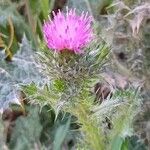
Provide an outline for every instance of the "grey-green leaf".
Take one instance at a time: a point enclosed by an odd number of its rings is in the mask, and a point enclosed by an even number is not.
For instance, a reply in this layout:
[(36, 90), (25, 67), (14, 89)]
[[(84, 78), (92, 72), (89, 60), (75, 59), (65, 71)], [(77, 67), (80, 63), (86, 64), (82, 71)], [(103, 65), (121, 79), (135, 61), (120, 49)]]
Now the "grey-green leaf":
[(37, 85), (41, 85), (45, 83), (45, 79), (39, 72), (35, 62), (35, 53), (32, 48), (31, 43), (27, 40), (26, 36), (24, 36), (22, 42), (18, 51), (14, 56), (12, 62), (6, 62), (3, 57), (3, 52), (0, 53), (0, 59), (1, 57), (0, 64), (0, 111), (2, 111), (9, 106), (10, 103), (18, 103), (19, 105), (19, 94), (20, 90), (19, 85), (22, 84), (26, 85), (32, 82), (36, 83)]

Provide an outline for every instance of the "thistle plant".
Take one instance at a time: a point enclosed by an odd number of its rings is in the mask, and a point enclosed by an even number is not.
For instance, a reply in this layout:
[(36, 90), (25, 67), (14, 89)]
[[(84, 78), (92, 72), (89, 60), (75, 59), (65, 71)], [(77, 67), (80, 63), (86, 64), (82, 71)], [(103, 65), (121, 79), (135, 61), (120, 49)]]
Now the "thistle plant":
[[(77, 118), (76, 124), (80, 125), (78, 131), (81, 131), (81, 135), (78, 144), (81, 149), (83, 148), (91, 150), (99, 150), (112, 149), (120, 136), (122, 141), (121, 145), (125, 143), (126, 134), (124, 132), (126, 124), (130, 130), (132, 120), (138, 105), (138, 98), (132, 95), (137, 95), (132, 91), (128, 91), (122, 92), (123, 94), (117, 97), (109, 98), (101, 104), (95, 103), (95, 95), (92, 90), (95, 84), (101, 79), (103, 79), (100, 74), (107, 68), (109, 56), (109, 46), (95, 34), (92, 25), (93, 23), (91, 17), (86, 13), (82, 12), (81, 16), (77, 15), (75, 9), (71, 9), (65, 14), (59, 11), (56, 15), (54, 12), (54, 19), (52, 20), (45, 21), (43, 28), (44, 39), (46, 44), (41, 46), (41, 51), (38, 52), (37, 58), (38, 67), (48, 81), (46, 85), (39, 87), (33, 83), (22, 88), (32, 103), (37, 103), (42, 106), (49, 104), (56, 113), (56, 119), (60, 112), (64, 113), (64, 114), (69, 112), (71, 116), (73, 116)], [(107, 134), (103, 122), (106, 117), (110, 119), (114, 128), (113, 132), (109, 127)], [(124, 117), (126, 113), (125, 111), (128, 107), (132, 109), (126, 117)], [(111, 136), (107, 135), (111, 131)], [(119, 124), (120, 119), (123, 121)]]
[[(94, 32), (93, 32), (91, 16), (86, 13), (82, 12), (81, 16), (77, 15), (75, 10), (67, 10), (66, 15), (59, 11), (58, 14), (54, 14), (54, 19), (45, 22), (43, 26), (44, 39), (49, 49), (44, 46), (38, 54), (38, 60), (39, 68), (48, 79), (51, 82), (43, 87), (39, 88), (32, 84), (30, 86), (24, 87), (24, 92), (29, 95), (29, 98), (34, 102), (38, 103), (42, 106), (46, 104), (50, 104), (56, 113), (56, 118), (60, 111), (67, 112), (74, 116), (78, 118), (77, 124), (83, 124), (82, 129), (88, 137), (84, 139), (87, 143), (91, 143), (89, 147), (92, 149), (104, 148), (103, 138), (101, 134), (102, 132), (98, 125), (97, 119), (91, 117), (91, 107), (93, 106), (95, 97), (92, 93), (92, 88), (97, 81), (99, 80), (100, 74), (105, 67), (108, 58), (109, 48), (104, 41), (100, 41), (96, 36), (94, 38)], [(35, 92), (30, 92), (33, 88)]]

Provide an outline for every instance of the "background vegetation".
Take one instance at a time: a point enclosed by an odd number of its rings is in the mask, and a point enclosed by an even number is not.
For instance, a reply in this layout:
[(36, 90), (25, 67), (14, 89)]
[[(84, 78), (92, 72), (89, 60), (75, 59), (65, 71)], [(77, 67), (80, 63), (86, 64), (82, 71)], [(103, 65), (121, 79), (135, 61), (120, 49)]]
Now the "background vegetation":
[[(130, 150), (145, 150), (150, 148), (150, 103), (149, 99), (150, 93), (150, 68), (149, 70), (150, 63), (149, 59), (150, 53), (150, 4), (148, 0), (50, 0), (0, 0), (0, 109), (1, 113), (0, 128), (0, 149), (5, 150), (9, 149), (20, 150), (32, 149), (35, 150), (70, 150)], [(56, 12), (60, 9), (64, 12), (66, 6), (77, 9), (78, 13), (82, 11), (87, 11), (93, 16), (94, 22), (94, 29), (98, 39), (87, 46), (86, 53), (83, 57), (77, 58), (64, 65), (65, 72), (60, 72), (60, 67), (58, 70), (57, 65), (59, 58), (52, 53), (45, 45), (43, 41), (42, 27), (44, 20), (48, 18), (48, 14), (53, 19), (52, 10)], [(72, 65), (75, 61), (77, 65)], [(72, 76), (76, 79), (72, 81)], [(89, 53), (92, 49), (93, 53)], [(42, 70), (47, 66), (45, 70)]]

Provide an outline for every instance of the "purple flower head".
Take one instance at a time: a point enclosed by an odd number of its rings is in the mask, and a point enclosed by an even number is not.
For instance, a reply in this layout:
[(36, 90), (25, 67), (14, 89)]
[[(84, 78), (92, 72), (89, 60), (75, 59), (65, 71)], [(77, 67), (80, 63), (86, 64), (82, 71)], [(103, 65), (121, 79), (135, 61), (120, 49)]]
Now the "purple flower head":
[(68, 11), (68, 8), (67, 11), (66, 15), (62, 12), (59, 11), (56, 15), (53, 11), (54, 19), (52, 20), (49, 19), (47, 22), (44, 23), (43, 28), (44, 38), (47, 44), (48, 48), (53, 49), (57, 52), (60, 52), (64, 50), (68, 50), (73, 52), (76, 53), (82, 53), (82, 50), (81, 50), (86, 44), (90, 42), (93, 36), (93, 34), (91, 26), (92, 21), (92, 17), (88, 15), (88, 13), (81, 12), (83, 13), (79, 16), (76, 13), (75, 9), (72, 9)]

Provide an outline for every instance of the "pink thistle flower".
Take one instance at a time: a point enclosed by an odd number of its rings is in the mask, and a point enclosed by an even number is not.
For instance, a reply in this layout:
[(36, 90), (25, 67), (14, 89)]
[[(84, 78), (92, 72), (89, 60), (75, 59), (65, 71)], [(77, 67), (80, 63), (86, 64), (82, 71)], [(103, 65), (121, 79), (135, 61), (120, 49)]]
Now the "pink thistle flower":
[(89, 13), (86, 13), (82, 12), (81, 16), (78, 16), (75, 11), (75, 9), (68, 11), (68, 8), (67, 11), (66, 15), (62, 12), (59, 11), (56, 15), (53, 11), (54, 19), (52, 20), (49, 19), (47, 22), (44, 23), (43, 28), (44, 38), (47, 44), (48, 48), (53, 49), (57, 52), (62, 52), (63, 50), (67, 50), (71, 51), (75, 53), (82, 53), (82, 48), (92, 40), (93, 34), (91, 26), (92, 21), (92, 17), (87, 14)]

